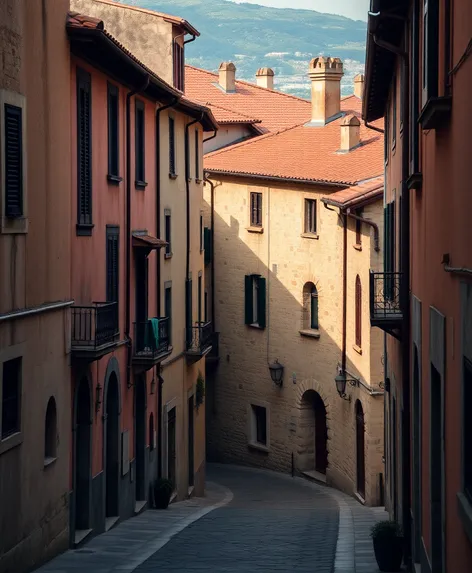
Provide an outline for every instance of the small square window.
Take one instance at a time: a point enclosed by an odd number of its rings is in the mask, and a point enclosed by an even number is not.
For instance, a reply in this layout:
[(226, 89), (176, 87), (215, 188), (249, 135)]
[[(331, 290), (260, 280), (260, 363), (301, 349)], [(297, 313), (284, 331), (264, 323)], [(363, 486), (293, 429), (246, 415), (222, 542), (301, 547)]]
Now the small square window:
[(1, 440), (3, 440), (16, 433), (20, 432), (20, 424), (21, 418), (20, 413), (21, 399), (21, 374), (22, 358), (20, 357), (4, 362), (3, 365), (2, 397)]
[(267, 446), (267, 411), (265, 407), (257, 405), (252, 405), (253, 425), (253, 430), (252, 441), (259, 445)]
[(307, 234), (317, 234), (317, 204), (316, 200), (312, 199), (305, 199), (305, 211), (304, 232)]

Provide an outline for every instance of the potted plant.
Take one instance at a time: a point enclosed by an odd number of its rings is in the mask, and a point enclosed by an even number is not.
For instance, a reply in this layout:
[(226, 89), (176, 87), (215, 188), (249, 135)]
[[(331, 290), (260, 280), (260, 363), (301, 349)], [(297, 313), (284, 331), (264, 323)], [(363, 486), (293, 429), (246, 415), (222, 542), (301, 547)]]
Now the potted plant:
[(199, 371), (197, 379), (196, 388), (196, 405), (197, 409), (203, 402), (205, 394), (205, 382), (203, 376), (200, 371)]
[(173, 485), (171, 481), (165, 478), (160, 478), (155, 481), (154, 486), (154, 501), (156, 509), (165, 509), (168, 507), (173, 490)]
[(380, 571), (391, 573), (400, 571), (403, 555), (403, 534), (400, 525), (393, 521), (386, 520), (377, 523), (372, 527), (371, 532), (376, 560)]

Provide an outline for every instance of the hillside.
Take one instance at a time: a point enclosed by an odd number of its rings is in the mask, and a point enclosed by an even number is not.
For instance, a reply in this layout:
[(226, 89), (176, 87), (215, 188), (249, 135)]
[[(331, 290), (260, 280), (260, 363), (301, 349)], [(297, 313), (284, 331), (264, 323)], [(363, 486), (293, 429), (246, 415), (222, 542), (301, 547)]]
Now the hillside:
[(307, 77), (308, 62), (313, 57), (321, 54), (341, 57), (345, 64), (345, 76), (343, 80), (343, 95), (352, 92), (353, 77), (363, 69), (365, 53), (366, 22), (350, 20), (344, 17), (307, 10), (270, 8), (247, 3), (239, 4), (223, 0), (125, 0), (125, 3), (184, 17), (201, 32), (201, 36), (187, 47), (187, 63), (214, 71), (222, 60), (231, 60), (237, 65), (237, 78), (253, 81), (256, 70), (264, 65), (274, 68), (276, 76), (275, 82), (276, 88), (301, 97), (309, 97), (309, 81)]

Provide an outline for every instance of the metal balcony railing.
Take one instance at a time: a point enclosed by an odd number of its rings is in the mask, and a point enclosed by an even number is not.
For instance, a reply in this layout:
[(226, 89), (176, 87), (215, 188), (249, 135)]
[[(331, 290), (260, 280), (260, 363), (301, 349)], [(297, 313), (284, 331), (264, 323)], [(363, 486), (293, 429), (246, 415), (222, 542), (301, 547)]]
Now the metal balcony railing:
[(371, 322), (395, 323), (402, 321), (402, 310), (400, 302), (400, 296), (402, 277), (402, 273), (398, 272), (370, 272), (370, 310)]
[(202, 354), (211, 346), (212, 340), (212, 322), (197, 322), (195, 325), (187, 329), (187, 351), (197, 354)]
[(166, 317), (159, 318), (152, 318), (142, 322), (137, 322), (133, 323), (134, 330), (133, 347), (133, 354), (135, 358), (155, 360), (161, 355), (169, 350), (169, 319)]
[(118, 311), (118, 302), (95, 302), (87, 306), (72, 306), (72, 323), (71, 344), (72, 348), (86, 348), (95, 349), (115, 341), (119, 334)]

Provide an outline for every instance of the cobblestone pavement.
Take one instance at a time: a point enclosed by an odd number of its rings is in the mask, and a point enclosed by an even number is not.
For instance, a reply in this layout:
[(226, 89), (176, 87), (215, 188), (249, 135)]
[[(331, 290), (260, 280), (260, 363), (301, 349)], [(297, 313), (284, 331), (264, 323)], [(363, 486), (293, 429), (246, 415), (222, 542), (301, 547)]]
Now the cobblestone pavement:
[(385, 518), (384, 509), (363, 507), (352, 498), (332, 489), (282, 474), (233, 466), (209, 465), (207, 494), (205, 498), (197, 498), (173, 504), (165, 511), (147, 511), (118, 525), (107, 533), (97, 536), (81, 549), (68, 551), (39, 569), (36, 573), (172, 573), (181, 572), (236, 573), (283, 572), (290, 573), (378, 573), (368, 529), (376, 520)]

